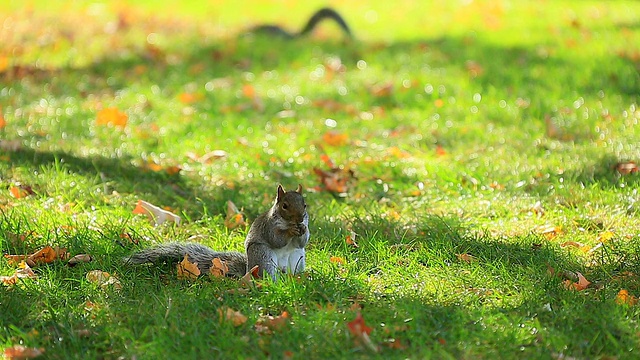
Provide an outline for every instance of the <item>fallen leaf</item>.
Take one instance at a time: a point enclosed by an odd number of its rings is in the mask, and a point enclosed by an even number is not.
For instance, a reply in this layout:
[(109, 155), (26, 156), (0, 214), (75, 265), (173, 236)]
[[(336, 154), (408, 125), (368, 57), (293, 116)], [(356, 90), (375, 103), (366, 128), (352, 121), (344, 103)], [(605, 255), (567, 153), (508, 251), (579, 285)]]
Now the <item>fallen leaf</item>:
[(462, 254), (456, 254), (457, 259), (464, 262), (470, 263), (474, 261), (477, 261), (477, 258), (474, 256), (470, 254), (466, 253)]
[(621, 289), (617, 295), (615, 301), (619, 304), (636, 305), (638, 302), (638, 298), (635, 296), (629, 294), (627, 290), (623, 289)]
[(351, 170), (347, 170), (339, 168), (333, 168), (327, 171), (322, 169), (314, 168), (314, 172), (320, 177), (321, 184), (322, 183), (327, 191), (334, 192), (340, 194), (346, 194), (348, 189), (347, 184), (351, 177), (353, 177), (353, 173)]
[(355, 240), (356, 236), (356, 233), (352, 231), (349, 232), (351, 233), (347, 235), (345, 239), (345, 242), (349, 245), (355, 248), (357, 248), (359, 247)]
[(177, 278), (181, 280), (192, 280), (197, 278), (201, 273), (197, 263), (193, 263), (189, 261), (187, 254), (185, 254), (183, 260), (177, 264)]
[(227, 156), (228, 155), (226, 151), (222, 150), (214, 150), (212, 151), (207, 153), (201, 156), (199, 156), (194, 153), (190, 152), (186, 154), (187, 157), (192, 160), (197, 162), (204, 163), (209, 163), (213, 160), (221, 159)]
[(393, 94), (394, 86), (392, 82), (389, 82), (385, 83), (380, 83), (373, 86), (370, 90), (371, 95), (375, 97), (387, 97)]
[(4, 356), (9, 360), (14, 360), (29, 359), (34, 358), (40, 356), (44, 353), (44, 348), (31, 348), (20, 345), (15, 345), (4, 350)]
[(16, 284), (18, 279), (33, 278), (37, 277), (31, 268), (25, 261), (19, 263), (18, 268), (13, 275), (9, 276), (0, 276), (0, 283), (7, 285), (12, 285)]
[(39, 250), (32, 254), (27, 258), (36, 264), (45, 263), (50, 263), (59, 258), (58, 252), (66, 253), (66, 249), (57, 248), (57, 250), (50, 246), (45, 246), (43, 249)]
[(541, 201), (538, 201), (531, 207), (531, 211), (535, 214), (536, 214), (538, 218), (544, 216), (545, 212), (544, 208), (542, 206)]
[(21, 140), (15, 139), (17, 140), (6, 140), (2, 139), (1, 141), (0, 139), (0, 150), (9, 151), (14, 151), (14, 152), (22, 148), (22, 144)]
[(247, 321), (247, 317), (240, 312), (236, 311), (231, 308), (225, 306), (217, 309), (220, 316), (220, 322), (226, 321), (230, 321), (235, 327), (239, 326), (243, 324)]
[(373, 343), (369, 337), (370, 332), (371, 333), (372, 329), (366, 325), (360, 311), (358, 311), (355, 319), (347, 323), (347, 326), (350, 332), (354, 337), (357, 345), (363, 344), (368, 348), (374, 352), (377, 352), (378, 350), (377, 346)]
[(180, 226), (181, 218), (173, 213), (160, 208), (148, 202), (139, 199), (137, 204), (133, 211), (133, 214), (143, 214), (148, 216), (151, 220), (155, 222), (155, 225), (159, 225), (167, 221), (177, 223), (175, 224)]
[(392, 349), (396, 349), (401, 350), (407, 349), (407, 346), (402, 343), (399, 339), (393, 338), (389, 338), (391, 339), (387, 339), (383, 344), (383, 345)]
[(344, 258), (336, 256), (331, 256), (330, 258), (330, 262), (338, 264), (345, 264), (346, 262)]
[(97, 113), (96, 124), (104, 126), (110, 125), (121, 128), (125, 127), (127, 123), (128, 117), (125, 113), (117, 109), (118, 108), (106, 108), (101, 110)]
[(328, 145), (337, 147), (338, 146), (342, 146), (348, 144), (348, 140), (349, 138), (347, 134), (338, 132), (336, 131), (328, 131), (324, 133), (323, 138), (323, 142)]
[(584, 244), (579, 242), (573, 241), (567, 241), (561, 244), (560, 243), (560, 247), (564, 248), (569, 246), (577, 248), (581, 248), (585, 246)]
[(27, 185), (19, 185), (15, 186), (10, 186), (10, 191), (12, 196), (17, 199), (24, 198), (28, 196), (33, 195), (35, 194), (31, 186)]
[(447, 151), (440, 145), (436, 145), (436, 150), (435, 150), (437, 158), (438, 157), (442, 157), (447, 155)]
[(387, 154), (394, 157), (399, 159), (403, 159), (410, 158), (411, 154), (401, 149), (396, 146), (394, 146), (387, 149)]
[(574, 273), (576, 274), (578, 278), (578, 282), (574, 282), (570, 280), (567, 280), (563, 281), (565, 288), (569, 289), (573, 289), (579, 291), (586, 289), (591, 283), (579, 272)]
[[(0, 113), (0, 129), (4, 128), (5, 126), (6, 128), (7, 123), (2, 113)], [(0, 107), (0, 111), (2, 110)]]
[(242, 213), (232, 201), (228, 200), (227, 203), (227, 210), (226, 217), (224, 222), (225, 226), (229, 229), (234, 229), (243, 226), (247, 226), (246, 222)]
[(78, 264), (83, 263), (87, 263), (92, 261), (92, 259), (91, 255), (85, 254), (78, 254), (69, 259), (67, 263), (68, 266), (72, 267)]
[(256, 322), (255, 327), (256, 332), (263, 334), (270, 334), (274, 332), (282, 329), (289, 324), (289, 316), (288, 312), (284, 311), (281, 315), (277, 316), (267, 315), (269, 316), (262, 317)]
[(484, 69), (480, 64), (475, 61), (471, 60), (470, 60), (465, 63), (465, 66), (470, 77), (473, 78), (480, 76), (484, 73)]
[(562, 227), (548, 224), (544, 225), (542, 225), (535, 228), (534, 231), (544, 236), (549, 240), (553, 239), (553, 238), (562, 233)]
[(188, 93), (183, 93), (179, 94), (178, 98), (180, 102), (186, 105), (192, 104), (197, 102), (203, 99), (205, 97), (201, 94), (197, 93), (192, 93), (186, 92)]
[(220, 277), (225, 277), (229, 270), (228, 267), (225, 262), (216, 257), (216, 258), (212, 259), (212, 265), (210, 268), (209, 273), (211, 276), (219, 278)]
[(85, 277), (88, 281), (97, 285), (104, 289), (110, 286), (117, 290), (123, 289), (119, 280), (114, 276), (108, 273), (101, 270), (92, 270), (87, 273)]

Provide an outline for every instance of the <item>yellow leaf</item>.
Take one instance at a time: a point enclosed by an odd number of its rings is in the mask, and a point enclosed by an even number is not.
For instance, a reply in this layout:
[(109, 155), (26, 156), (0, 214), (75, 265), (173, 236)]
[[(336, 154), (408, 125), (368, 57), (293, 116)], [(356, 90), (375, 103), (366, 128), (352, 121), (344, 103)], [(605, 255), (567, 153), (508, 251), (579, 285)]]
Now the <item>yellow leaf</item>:
[(336, 256), (331, 256), (330, 258), (330, 262), (338, 264), (345, 264), (346, 262), (344, 258)]
[(229, 270), (228, 267), (225, 262), (219, 259), (220, 258), (215, 258), (213, 259), (212, 260), (212, 265), (210, 268), (209, 272), (211, 276), (216, 277), (225, 277)]
[(614, 237), (614, 233), (610, 231), (604, 231), (598, 235), (597, 240), (600, 242), (605, 242), (612, 239)]
[(111, 125), (118, 127), (125, 127), (127, 123), (128, 117), (125, 113), (121, 111), (116, 108), (108, 108), (100, 110), (97, 114), (96, 124), (104, 126)]
[(192, 280), (197, 278), (201, 273), (200, 269), (198, 268), (197, 263), (193, 263), (189, 261), (187, 254), (185, 254), (183, 260), (177, 264), (177, 278), (181, 280)]

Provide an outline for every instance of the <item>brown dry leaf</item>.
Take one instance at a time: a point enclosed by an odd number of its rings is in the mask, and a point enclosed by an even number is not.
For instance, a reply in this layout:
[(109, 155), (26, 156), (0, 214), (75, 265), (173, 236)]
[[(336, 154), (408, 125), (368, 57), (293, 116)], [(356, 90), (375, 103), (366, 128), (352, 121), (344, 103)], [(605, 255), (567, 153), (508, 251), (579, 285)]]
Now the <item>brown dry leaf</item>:
[(591, 283), (579, 272), (575, 272), (578, 278), (578, 282), (574, 282), (570, 280), (567, 280), (563, 281), (565, 288), (569, 289), (573, 289), (579, 291), (581, 291), (587, 288)]
[(466, 253), (462, 254), (456, 254), (456, 256), (458, 259), (458, 260), (469, 263), (476, 261), (477, 261), (477, 258), (474, 256), (470, 254)]
[(68, 266), (72, 267), (78, 264), (83, 263), (88, 263), (92, 261), (93, 260), (91, 256), (92, 255), (84, 254), (78, 254), (69, 259), (67, 263)]
[(0, 150), (8, 151), (12, 151), (14, 152), (22, 148), (22, 144), (21, 140), (18, 139), (14, 140), (7, 140), (1, 139), (0, 142)]
[(471, 60), (470, 60), (465, 63), (465, 66), (467, 70), (470, 77), (473, 78), (480, 76), (484, 73), (484, 69), (480, 64), (475, 61)]
[(391, 339), (387, 339), (383, 344), (383, 345), (392, 349), (402, 350), (407, 349), (407, 346), (402, 343), (399, 339), (393, 338), (389, 338)]
[(177, 225), (180, 225), (181, 219), (178, 215), (160, 208), (148, 202), (139, 199), (133, 211), (133, 214), (143, 214), (148, 216), (151, 220), (155, 222), (155, 225), (159, 225), (163, 223), (168, 221), (173, 222)]
[(230, 321), (235, 327), (239, 326), (243, 324), (247, 321), (247, 317), (240, 312), (228, 307), (224, 306), (218, 309), (218, 311), (221, 322), (226, 321)]
[(227, 203), (227, 212), (226, 217), (224, 222), (225, 226), (229, 229), (234, 229), (243, 226), (247, 226), (246, 222), (242, 213), (232, 201), (228, 200)]
[(330, 262), (337, 264), (345, 264), (346, 262), (344, 258), (337, 256), (331, 256), (330, 258)]
[(209, 163), (214, 160), (221, 159), (227, 156), (228, 155), (226, 151), (222, 150), (213, 150), (201, 156), (199, 156), (196, 154), (192, 152), (187, 153), (186, 156), (191, 160), (205, 164), (205, 163)]
[(100, 110), (97, 114), (96, 125), (106, 126), (109, 125), (122, 128), (126, 126), (128, 117), (125, 113), (113, 107)]
[(339, 168), (333, 168), (327, 171), (322, 169), (314, 168), (314, 172), (320, 177), (320, 180), (326, 190), (332, 192), (340, 194), (346, 194), (348, 188), (347, 184), (349, 180), (354, 176), (352, 171)]
[(259, 266), (255, 265), (252, 269), (245, 274), (239, 281), (241, 287), (246, 288), (251, 288), (256, 286), (254, 279), (260, 277), (259, 270)]
[(347, 144), (349, 139), (348, 135), (344, 133), (336, 132), (338, 131), (327, 131), (323, 136), (323, 142), (328, 145), (331, 146), (343, 146)]
[(224, 277), (225, 277), (229, 270), (228, 267), (225, 262), (219, 259), (219, 258), (216, 258), (212, 259), (212, 266), (210, 267), (209, 274), (210, 275), (217, 278)]
[(277, 316), (267, 315), (269, 316), (262, 317), (256, 322), (255, 327), (256, 332), (263, 334), (270, 334), (274, 332), (282, 329), (289, 324), (289, 316), (288, 312), (284, 311), (281, 315)]
[(177, 264), (177, 278), (180, 280), (192, 280), (197, 278), (201, 273), (197, 263), (193, 263), (189, 261), (187, 254), (185, 254), (183, 260)]
[(57, 252), (52, 246), (45, 246), (44, 248), (30, 255), (29, 255), (28, 259), (36, 264), (45, 263), (51, 263), (59, 257), (58, 255), (58, 251), (63, 251), (65, 254), (67, 249), (60, 249), (59, 247)]
[(20, 262), (25, 261), (27, 260), (28, 256), (29, 255), (16, 255), (4, 254), (5, 259), (6, 258), (9, 265), (13, 265), (14, 266), (19, 264)]
[(44, 348), (32, 348), (26, 347), (22, 345), (15, 345), (4, 350), (4, 357), (9, 360), (21, 360), (34, 358), (40, 356), (44, 353)]
[(378, 352), (378, 347), (373, 343), (369, 337), (370, 332), (371, 333), (372, 329), (366, 325), (359, 310), (355, 319), (347, 323), (347, 326), (350, 332), (354, 337), (356, 345), (364, 345), (369, 349), (374, 352)]
[(16, 284), (18, 279), (33, 278), (37, 277), (31, 268), (27, 263), (23, 261), (17, 266), (19, 267), (12, 276), (0, 276), (0, 283), (7, 285), (12, 285)]
[(623, 289), (621, 289), (617, 295), (615, 301), (619, 304), (636, 305), (638, 302), (638, 298), (635, 296), (629, 294), (627, 290)]

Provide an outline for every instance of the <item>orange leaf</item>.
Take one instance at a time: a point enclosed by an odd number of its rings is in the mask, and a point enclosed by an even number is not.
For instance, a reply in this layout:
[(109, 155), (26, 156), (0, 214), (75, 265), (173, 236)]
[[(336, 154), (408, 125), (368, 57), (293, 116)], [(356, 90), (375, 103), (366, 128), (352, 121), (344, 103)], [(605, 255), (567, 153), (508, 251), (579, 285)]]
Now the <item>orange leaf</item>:
[(10, 187), (10, 191), (13, 197), (17, 199), (23, 198), (31, 195), (35, 194), (30, 186), (26, 185), (20, 185), (18, 186), (12, 186)]
[(356, 236), (355, 232), (352, 231), (349, 235), (346, 236), (345, 241), (348, 245), (350, 245), (355, 248), (357, 248), (359, 247), (357, 243), (355, 241)]
[(400, 159), (404, 158), (408, 158), (412, 156), (407, 152), (395, 146), (388, 148), (387, 151), (389, 154), (390, 155)]
[(323, 136), (323, 142), (331, 146), (342, 146), (347, 144), (348, 142), (348, 135), (344, 133), (340, 133), (336, 131), (327, 131)]
[(638, 298), (634, 296), (629, 294), (627, 290), (623, 289), (621, 289), (617, 295), (615, 301), (619, 304), (636, 305), (638, 302)]
[(637, 173), (640, 169), (636, 163), (632, 161), (627, 161), (629, 162), (621, 162), (615, 165), (615, 169), (622, 175), (626, 175), (630, 174)]
[(349, 330), (352, 335), (357, 336), (361, 335), (362, 333), (366, 333), (367, 335), (371, 333), (372, 329), (366, 325), (362, 316), (360, 312), (358, 312), (355, 319), (348, 323), (347, 324)]
[(181, 102), (186, 105), (192, 104), (199, 101), (203, 99), (203, 95), (201, 94), (187, 93), (181, 93), (178, 97), (180, 101)]
[(189, 261), (187, 254), (185, 254), (183, 260), (177, 264), (177, 278), (181, 280), (192, 280), (197, 278), (201, 273), (200, 269), (198, 268), (197, 263), (193, 263)]
[(330, 258), (330, 262), (338, 264), (345, 264), (346, 262), (344, 258), (336, 256), (331, 256)]
[(235, 327), (239, 326), (243, 324), (247, 321), (247, 317), (240, 312), (236, 311), (231, 308), (225, 306), (218, 309), (218, 312), (220, 317), (220, 321), (230, 321)]
[(15, 345), (5, 349), (4, 352), (4, 357), (10, 360), (13, 359), (15, 360), (20, 359), (29, 359), (37, 357), (44, 353), (44, 348), (30, 348), (20, 345)]
[(244, 84), (242, 88), (242, 92), (245, 97), (250, 98), (255, 98), (256, 96), (256, 91), (254, 87), (252, 85), (248, 84)]
[(18, 265), (21, 261), (25, 261), (28, 257), (28, 255), (14, 255), (4, 254), (4, 256), (7, 260), (9, 265)]
[(549, 240), (553, 239), (553, 238), (562, 233), (562, 227), (558, 226), (550, 225), (542, 225), (535, 228), (535, 231), (540, 234), (544, 236)]
[[(0, 113), (0, 129), (4, 128), (7, 124), (6, 119), (5, 121), (4, 117), (2, 113)], [(1, 112), (1, 108), (0, 110)]]
[(123, 128), (127, 123), (128, 117), (125, 113), (121, 111), (116, 108), (108, 108), (100, 110), (97, 114), (96, 124), (104, 126), (110, 125)]
[(330, 168), (335, 168), (335, 165), (329, 156), (325, 154), (322, 154), (320, 157), (321, 161)]
[(437, 99), (434, 101), (434, 105), (438, 108), (440, 108), (444, 106), (444, 101), (441, 99)]
[(564, 248), (565, 247), (571, 246), (572, 247), (580, 248), (584, 246), (586, 246), (585, 245), (579, 242), (573, 241), (567, 241), (561, 244), (560, 243), (560, 247)]
[(210, 268), (209, 272), (211, 276), (216, 277), (225, 277), (229, 270), (228, 267), (225, 262), (216, 257), (216, 258), (212, 259), (212, 265)]
[(328, 171), (322, 170), (323, 169), (314, 168), (314, 172), (319, 176), (321, 181), (324, 185), (326, 190), (333, 192), (340, 193), (346, 193), (348, 189), (347, 188), (347, 182), (352, 173), (349, 171), (343, 169), (337, 168), (332, 169)]
[(570, 280), (566, 280), (563, 282), (566, 288), (581, 291), (585, 289), (591, 284), (580, 272), (576, 272), (577, 278), (578, 276), (578, 281), (577, 283)]
[(442, 157), (446, 155), (447, 155), (447, 153), (445, 149), (440, 145), (436, 145), (436, 156), (438, 157)]
[(37, 264), (40, 263), (50, 263), (54, 261), (58, 256), (56, 250), (50, 246), (45, 246), (44, 248), (34, 253), (27, 258)]

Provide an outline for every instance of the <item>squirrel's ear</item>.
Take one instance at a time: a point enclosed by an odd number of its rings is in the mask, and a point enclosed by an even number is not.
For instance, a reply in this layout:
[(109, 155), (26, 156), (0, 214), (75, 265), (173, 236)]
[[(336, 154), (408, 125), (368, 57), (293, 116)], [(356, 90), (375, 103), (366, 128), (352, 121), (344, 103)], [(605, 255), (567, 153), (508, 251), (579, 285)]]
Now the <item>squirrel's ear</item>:
[(276, 201), (280, 201), (283, 196), (284, 196), (285, 192), (285, 191), (280, 183), (277, 189), (277, 197)]
[(296, 190), (297, 193), (302, 194), (302, 185), (300, 184), (298, 184), (298, 186)]

